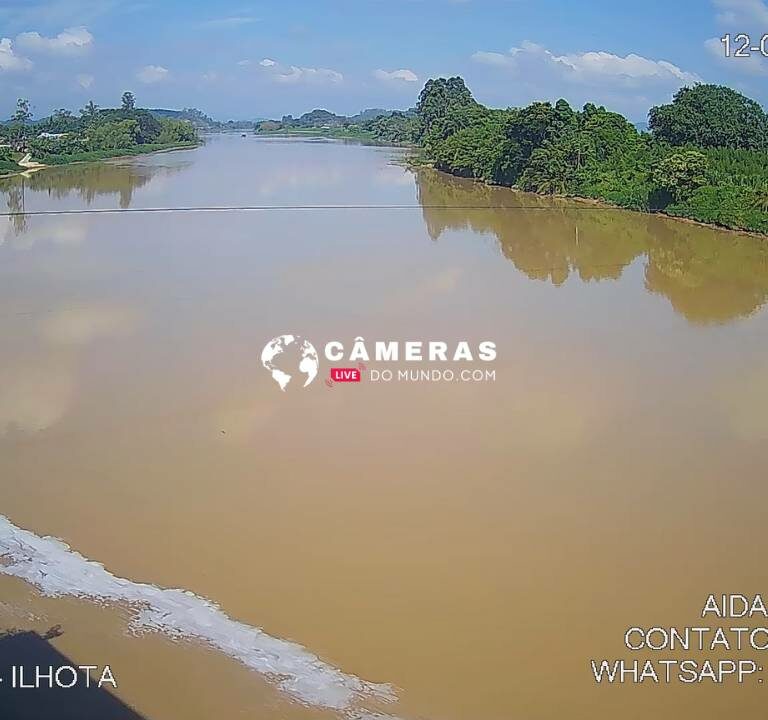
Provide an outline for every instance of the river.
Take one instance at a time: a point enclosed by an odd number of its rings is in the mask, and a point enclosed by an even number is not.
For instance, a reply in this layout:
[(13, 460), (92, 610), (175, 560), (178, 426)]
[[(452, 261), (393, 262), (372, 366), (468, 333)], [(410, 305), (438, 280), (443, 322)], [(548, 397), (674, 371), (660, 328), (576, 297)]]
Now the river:
[[(768, 248), (764, 240), (663, 218), (516, 193), (403, 166), (404, 150), (314, 140), (215, 136), (198, 149), (40, 171), (0, 183), (0, 468), (0, 628), (63, 629), (55, 647), (80, 664), (110, 665), (120, 686), (115, 693), (149, 720), (360, 718), (379, 712), (404, 720), (714, 718), (762, 713), (765, 693), (754, 679), (745, 685), (596, 686), (589, 664), (593, 658), (646, 657), (623, 647), (627, 627), (698, 625), (707, 594), (768, 591), (764, 560), (768, 411)], [(266, 340), (291, 331), (305, 336), (321, 351), (326, 340), (429, 340), (495, 342), (494, 380), (474, 382), (371, 381), (375, 360), (364, 365), (361, 383), (325, 383), (328, 363), (321, 357), (320, 377), (304, 390), (283, 393), (259, 360)]]

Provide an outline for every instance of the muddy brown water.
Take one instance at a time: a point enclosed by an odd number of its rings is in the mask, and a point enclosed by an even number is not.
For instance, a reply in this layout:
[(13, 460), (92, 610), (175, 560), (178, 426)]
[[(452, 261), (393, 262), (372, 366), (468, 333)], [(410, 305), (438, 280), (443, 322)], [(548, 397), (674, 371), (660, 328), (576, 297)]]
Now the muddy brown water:
[[(768, 245), (762, 240), (650, 216), (549, 200), (402, 167), (403, 151), (344, 143), (221, 136), (199, 149), (100, 164), (56, 168), (0, 182), (0, 200), (14, 216), (0, 218), (0, 514), (6, 518), (2, 570), (24, 566), (27, 578), (0, 573), (0, 628), (64, 629), (55, 646), (81, 664), (111, 664), (122, 699), (150, 719), (362, 717), (364, 706), (407, 720), (718, 718), (763, 712), (766, 691), (759, 682), (596, 686), (588, 663), (595, 658), (675, 658), (679, 653), (631, 653), (623, 644), (629, 626), (696, 626), (707, 594), (768, 592), (764, 559), (768, 412)], [(283, 393), (260, 363), (265, 341), (287, 332), (300, 333), (321, 350), (327, 340), (432, 340), (497, 343), (494, 382), (371, 382), (366, 374), (385, 365), (368, 362), (361, 384), (326, 384), (328, 361), (310, 386)], [(261, 673), (215, 642), (136, 626), (138, 584), (189, 590), (204, 623), (232, 619), (221, 632), (247, 644), (254, 627), (311, 655), (344, 678), (315, 677), (322, 698), (357, 678), (393, 686), (397, 701), (355, 700), (343, 707), (290, 694), (279, 674)], [(67, 542), (40, 541), (61, 593), (33, 573), (40, 556), (16, 549), (20, 529)], [(37, 214), (48, 211), (241, 206), (282, 208), (224, 212)], [(127, 582), (125, 597), (105, 600), (93, 575), (77, 575), (88, 558)], [(728, 656), (761, 659), (754, 650)]]

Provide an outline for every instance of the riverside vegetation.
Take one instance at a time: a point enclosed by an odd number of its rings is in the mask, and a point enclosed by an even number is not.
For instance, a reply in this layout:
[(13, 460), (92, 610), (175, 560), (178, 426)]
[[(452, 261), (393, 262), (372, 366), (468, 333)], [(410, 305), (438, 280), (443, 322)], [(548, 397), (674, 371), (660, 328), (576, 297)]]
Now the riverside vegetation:
[[(635, 210), (654, 211), (733, 229), (768, 233), (768, 116), (758, 103), (727, 87), (703, 84), (681, 89), (670, 103), (649, 109), (649, 132), (640, 131), (623, 116), (591, 103), (576, 111), (567, 101), (535, 102), (523, 108), (492, 109), (477, 103), (461, 77), (430, 79), (421, 91), (416, 107), (403, 112), (373, 109), (348, 117), (317, 109), (298, 118), (286, 116), (280, 121), (249, 122), (257, 133), (292, 133), (347, 138), (421, 148), (417, 160), (454, 175), (537, 193), (592, 199)], [(91, 101), (77, 116), (63, 109), (33, 124), (28, 102), (20, 99), (13, 119), (0, 128), (5, 147), (0, 147), (0, 173), (19, 171), (20, 152), (30, 152), (34, 160), (46, 164), (59, 164), (147, 152), (199, 143), (198, 128), (230, 129), (196, 110), (172, 111), (137, 109), (133, 95), (126, 92), (118, 109), (100, 109)]]
[(562, 99), (555, 103), (537, 102), (522, 108), (491, 109), (476, 102), (461, 77), (430, 79), (422, 90), (414, 112), (395, 113), (368, 121), (364, 126), (375, 139), (412, 143), (420, 147), (422, 159), (440, 170), (460, 176), (534, 192), (594, 199), (635, 210), (654, 211), (730, 228), (768, 233), (768, 116), (756, 102), (727, 87), (703, 84), (681, 89), (670, 104), (653, 107), (649, 113), (649, 132), (641, 132), (623, 116), (588, 102), (579, 112)]
[(166, 149), (193, 146), (199, 143), (198, 130), (191, 121), (168, 117), (157, 117), (157, 111), (135, 108), (135, 99), (132, 93), (127, 92), (122, 95), (122, 107), (101, 109), (91, 101), (76, 115), (65, 109), (58, 110), (49, 117), (33, 123), (28, 100), (20, 99), (12, 119), (0, 127), (0, 173), (16, 172), (22, 169), (17, 163), (25, 153), (30, 153), (34, 161), (47, 165), (56, 165), (128, 155), (134, 155)]

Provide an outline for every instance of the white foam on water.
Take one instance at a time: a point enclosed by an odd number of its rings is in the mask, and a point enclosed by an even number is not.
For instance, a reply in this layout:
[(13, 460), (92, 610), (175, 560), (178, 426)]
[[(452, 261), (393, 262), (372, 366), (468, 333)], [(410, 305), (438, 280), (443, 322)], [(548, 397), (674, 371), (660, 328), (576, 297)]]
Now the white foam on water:
[(57, 538), (40, 536), (18, 527), (0, 514), (0, 573), (20, 578), (30, 583), (46, 596), (72, 596), (98, 602), (126, 604), (133, 611), (132, 628), (157, 631), (173, 637), (199, 640), (224, 653), (263, 675), (293, 699), (309, 705), (339, 711), (351, 717), (364, 717), (366, 701), (393, 702), (398, 698), (390, 685), (368, 682), (344, 672), (316, 656), (299, 644), (271, 636), (260, 629), (232, 619), (214, 603), (189, 591), (178, 589), (168, 589), (117, 577), (96, 562), (89, 560)]

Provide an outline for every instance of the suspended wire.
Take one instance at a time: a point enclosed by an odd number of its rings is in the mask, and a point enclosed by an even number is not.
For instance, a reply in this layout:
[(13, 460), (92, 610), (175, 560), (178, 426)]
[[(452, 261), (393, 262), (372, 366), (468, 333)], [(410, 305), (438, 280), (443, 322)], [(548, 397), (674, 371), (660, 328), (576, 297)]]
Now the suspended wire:
[(621, 208), (577, 205), (557, 206), (524, 205), (520, 206), (486, 205), (423, 205), (419, 204), (385, 205), (363, 204), (359, 205), (345, 204), (316, 204), (314, 205), (250, 205), (228, 206), (195, 206), (128, 208), (94, 208), (71, 210), (50, 210), (10, 211), (0, 212), (0, 217), (19, 217), (108, 214), (151, 213), (224, 212), (294, 210), (386, 210), (415, 209), (454, 210), (534, 210), (555, 211), (560, 210), (621, 211)]

